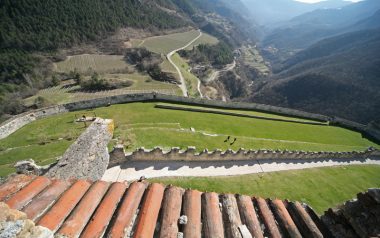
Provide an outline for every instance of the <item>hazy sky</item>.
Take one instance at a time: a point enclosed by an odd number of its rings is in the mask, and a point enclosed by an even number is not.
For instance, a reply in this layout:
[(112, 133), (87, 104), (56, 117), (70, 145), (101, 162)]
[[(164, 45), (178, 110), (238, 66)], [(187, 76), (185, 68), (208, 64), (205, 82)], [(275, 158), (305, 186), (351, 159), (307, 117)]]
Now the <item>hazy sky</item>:
[[(314, 3), (319, 2), (324, 0), (295, 0), (297, 1), (310, 3)], [(359, 0), (346, 0), (348, 1), (357, 2), (361, 0)]]

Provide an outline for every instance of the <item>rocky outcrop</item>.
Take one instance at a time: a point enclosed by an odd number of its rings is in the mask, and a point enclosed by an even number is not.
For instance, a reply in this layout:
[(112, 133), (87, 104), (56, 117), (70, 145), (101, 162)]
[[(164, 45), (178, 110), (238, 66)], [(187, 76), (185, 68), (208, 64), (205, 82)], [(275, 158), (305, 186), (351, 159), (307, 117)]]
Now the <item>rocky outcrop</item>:
[(47, 176), (55, 178), (64, 179), (72, 178), (97, 180), (101, 178), (108, 167), (109, 161), (109, 154), (107, 146), (113, 135), (114, 125), (112, 120), (97, 118), (86, 130), (67, 150), (57, 164), (52, 167), (47, 173)]
[(331, 232), (334, 237), (372, 237), (380, 237), (380, 189), (369, 189), (367, 193), (359, 193), (356, 199), (349, 201), (342, 205), (336, 208), (327, 210), (321, 218), (322, 220)]
[(26, 238), (24, 237), (32, 238), (54, 238), (53, 232), (46, 228), (40, 226), (36, 226), (34, 222), (28, 219), (27, 218), (26, 214), (17, 210), (10, 209), (8, 205), (0, 202), (0, 238)]
[(44, 173), (44, 172), (47, 168), (37, 165), (33, 159), (28, 160), (20, 161), (19, 161), (15, 164), (16, 172), (20, 174), (35, 175), (40, 175)]

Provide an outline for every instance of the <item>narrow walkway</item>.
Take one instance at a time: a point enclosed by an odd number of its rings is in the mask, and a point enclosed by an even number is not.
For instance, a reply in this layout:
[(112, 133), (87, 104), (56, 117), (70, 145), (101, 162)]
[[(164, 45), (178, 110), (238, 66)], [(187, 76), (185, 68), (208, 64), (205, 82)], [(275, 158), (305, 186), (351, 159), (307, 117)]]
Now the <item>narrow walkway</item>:
[(368, 159), (344, 160), (341, 159), (337, 160), (332, 159), (328, 160), (316, 160), (312, 161), (308, 160), (285, 160), (262, 160), (240, 161), (203, 161), (199, 162), (171, 161), (138, 161), (128, 162), (123, 165), (118, 166), (108, 169), (101, 180), (113, 182), (117, 181), (132, 180), (136, 180), (143, 176), (147, 178), (166, 177), (203, 177), (240, 175), (261, 173), (268, 172), (292, 170), (323, 167), (350, 165), (380, 165), (380, 160)]
[(170, 63), (174, 66), (178, 73), (180, 77), (180, 81), (181, 83), (180, 87), (183, 93), (183, 96), (188, 97), (188, 91), (187, 89), (185, 80), (183, 76), (179, 67), (175, 64), (171, 58), (175, 53), (188, 47), (192, 44), (202, 36), (202, 33), (199, 29), (199, 35), (183, 47), (176, 49), (167, 54), (167, 58)]

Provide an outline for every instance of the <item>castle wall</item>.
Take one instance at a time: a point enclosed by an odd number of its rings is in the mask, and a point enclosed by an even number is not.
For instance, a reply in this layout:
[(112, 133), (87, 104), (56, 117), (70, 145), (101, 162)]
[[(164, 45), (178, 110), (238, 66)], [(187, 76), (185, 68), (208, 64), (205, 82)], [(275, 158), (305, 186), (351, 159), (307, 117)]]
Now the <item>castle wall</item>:
[(192, 105), (212, 107), (228, 109), (252, 110), (287, 116), (314, 120), (324, 122), (329, 122), (330, 124), (343, 127), (360, 132), (364, 135), (376, 141), (380, 142), (380, 132), (373, 127), (335, 117), (331, 118), (327, 116), (292, 109), (254, 103), (232, 102), (226, 102), (196, 98), (189, 98), (178, 96), (150, 93), (146, 93), (144, 94), (131, 94), (114, 96), (78, 102), (70, 103), (52, 107), (37, 110), (18, 115), (5, 122), (0, 125), (0, 139), (5, 138), (22, 127), (35, 120), (49, 116), (70, 111), (90, 109), (112, 105), (134, 102), (159, 101)]
[[(111, 154), (109, 168), (122, 164), (129, 161), (214, 161), (228, 161), (263, 160), (298, 160), (296, 159), (305, 160), (341, 159), (343, 160), (352, 159), (365, 159), (369, 158), (376, 159), (380, 159), (380, 151), (376, 150), (357, 151), (349, 152), (314, 152), (296, 151), (252, 150), (239, 149), (238, 151), (227, 150), (223, 152), (220, 150), (209, 151), (207, 150), (197, 153), (195, 147), (190, 147), (186, 150), (182, 151), (178, 148), (172, 148), (169, 152), (157, 147), (151, 150), (148, 150), (141, 148), (131, 153), (125, 154), (123, 148), (119, 146), (120, 147), (115, 147)], [(113, 156), (113, 154), (117, 155), (119, 156)]]

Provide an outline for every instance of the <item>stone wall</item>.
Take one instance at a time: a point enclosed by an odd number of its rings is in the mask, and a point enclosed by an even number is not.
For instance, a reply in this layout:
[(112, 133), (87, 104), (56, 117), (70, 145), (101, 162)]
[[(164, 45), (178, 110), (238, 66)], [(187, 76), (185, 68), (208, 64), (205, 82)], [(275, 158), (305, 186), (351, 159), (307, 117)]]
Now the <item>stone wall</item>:
[(229, 150), (225, 151), (218, 150), (212, 151), (205, 150), (200, 153), (196, 152), (196, 148), (190, 146), (187, 150), (182, 151), (178, 148), (173, 148), (169, 151), (165, 151), (158, 147), (152, 150), (147, 150), (143, 148), (137, 150), (131, 153), (125, 154), (122, 147), (118, 146), (111, 152), (111, 158), (109, 167), (113, 167), (124, 163), (128, 161), (155, 161), (159, 160), (186, 161), (230, 161), (237, 160), (235, 161), (250, 160), (266, 160), (271, 159), (275, 160), (282, 159), (308, 159), (312, 160), (329, 159), (365, 159), (367, 158), (380, 159), (380, 151), (376, 150), (369, 150), (357, 152), (356, 151), (350, 152), (315, 152), (295, 151), (291, 151), (283, 150), (285, 151), (261, 150), (250, 150), (240, 149), (236, 151)]
[(252, 110), (287, 116), (314, 120), (324, 122), (330, 122), (330, 124), (343, 127), (360, 132), (364, 135), (380, 143), (380, 132), (373, 127), (350, 121), (344, 119), (306, 112), (292, 109), (254, 103), (232, 102), (227, 102), (195, 98), (189, 98), (178, 96), (150, 93), (146, 93), (144, 94), (128, 94), (102, 98), (78, 102), (70, 103), (62, 105), (34, 111), (19, 115), (5, 122), (0, 125), (0, 139), (5, 138), (23, 126), (37, 119), (52, 115), (69, 111), (73, 111), (97, 108), (116, 104), (120, 104), (134, 102), (138, 102), (155, 101), (175, 103), (229, 109)]
[(87, 179), (96, 180), (101, 179), (109, 164), (109, 155), (107, 146), (113, 135), (114, 125), (112, 120), (97, 118), (67, 150), (57, 164), (55, 165), (48, 171), (46, 175), (53, 178), (64, 179), (76, 178), (79, 179)]
[(47, 108), (31, 111), (16, 116), (0, 124), (0, 139), (3, 139), (7, 137), (11, 134), (13, 133), (24, 126), (36, 120), (49, 116), (66, 112), (68, 112), (68, 111), (64, 106), (60, 105), (60, 106), (47, 107)]

